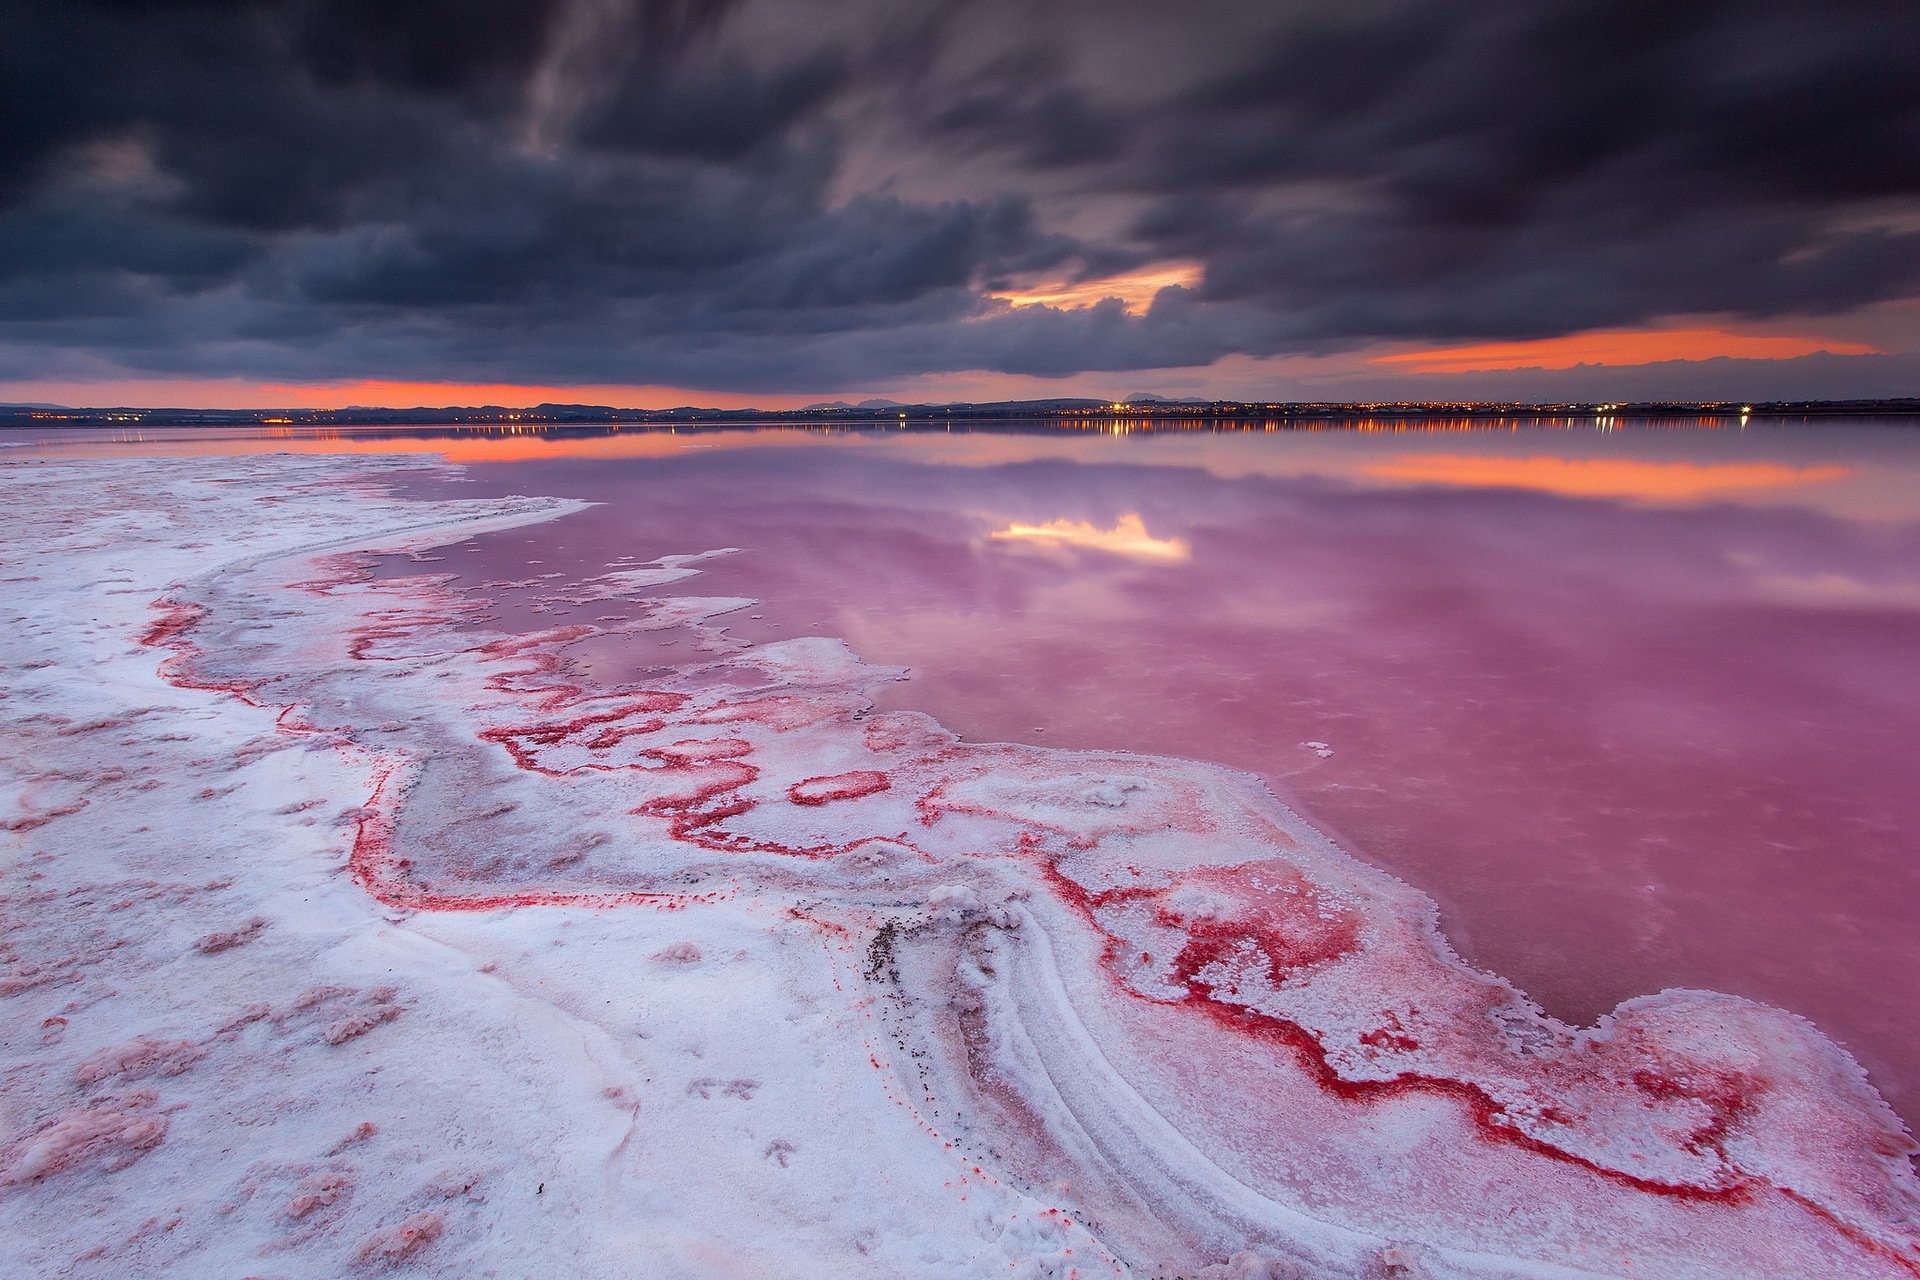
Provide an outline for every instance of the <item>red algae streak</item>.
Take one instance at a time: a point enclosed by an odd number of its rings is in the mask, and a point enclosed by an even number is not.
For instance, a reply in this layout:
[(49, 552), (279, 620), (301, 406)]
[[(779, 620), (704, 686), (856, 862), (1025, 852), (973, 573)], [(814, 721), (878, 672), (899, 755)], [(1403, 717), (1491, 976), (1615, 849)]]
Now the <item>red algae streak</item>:
[(66, 1173), (96, 1170), (111, 1172), (122, 1170), (161, 1144), (169, 1134), (170, 1122), (153, 1090), (141, 1089), (117, 1096), (98, 1099), (65, 1114), (0, 1153), (0, 1188), (32, 1183)]
[(889, 789), (890, 783), (885, 773), (874, 770), (861, 770), (832, 776), (807, 778), (788, 787), (788, 797), (793, 803), (811, 806), (823, 805), (838, 800), (855, 799)]
[(356, 1261), (362, 1265), (381, 1268), (396, 1266), (408, 1261), (438, 1239), (444, 1230), (444, 1220), (440, 1214), (423, 1211), (372, 1235), (362, 1242), (356, 1254)]

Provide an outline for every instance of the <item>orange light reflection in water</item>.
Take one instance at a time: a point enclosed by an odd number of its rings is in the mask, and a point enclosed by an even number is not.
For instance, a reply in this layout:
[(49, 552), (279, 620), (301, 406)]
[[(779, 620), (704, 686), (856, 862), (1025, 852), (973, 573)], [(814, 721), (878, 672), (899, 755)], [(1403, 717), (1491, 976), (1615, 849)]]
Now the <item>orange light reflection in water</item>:
[[(747, 426), (628, 427), (501, 426), (53, 429), (10, 433), (10, 442), (24, 447), (0, 451), (0, 463), (60, 458), (131, 456), (213, 456), (269, 453), (435, 455), (463, 464), (692, 459), (704, 451), (787, 449), (883, 452), (947, 467), (981, 468), (1044, 461), (1201, 469), (1218, 477), (1310, 477), (1371, 487), (1431, 485), (1528, 489), (1565, 496), (1658, 502), (1717, 501), (1793, 504), (1847, 520), (1920, 520), (1920, 466), (1909, 447), (1910, 431), (1876, 424), (1830, 422), (1815, 433), (1755, 426), (1751, 439), (1730, 419), (1649, 420), (1624, 427), (1597, 420), (1392, 419), (1356, 422), (1120, 423), (1095, 419), (1051, 424), (1046, 429)], [(1790, 461), (1751, 456), (1782, 430), (1801, 443)]]
[(1055, 547), (1066, 546), (1100, 551), (1127, 557), (1165, 563), (1187, 561), (1191, 555), (1191, 544), (1181, 538), (1155, 538), (1148, 531), (1140, 513), (1131, 512), (1120, 515), (1112, 529), (1102, 529), (1089, 522), (1063, 518), (1039, 524), (1015, 521), (990, 533), (990, 540)]
[(362, 431), (338, 431), (301, 427), (257, 429), (161, 428), (96, 435), (79, 429), (34, 441), (41, 456), (106, 456), (114, 446), (130, 446), (133, 453), (151, 456), (225, 456), (276, 453), (302, 454), (435, 455), (454, 463), (510, 463), (579, 459), (666, 458), (697, 449), (797, 446), (832, 442), (835, 433), (800, 429), (642, 430), (583, 436), (533, 427), (517, 429), (486, 426), (466, 432), (453, 428), (373, 428)]
[(1794, 466), (1768, 462), (1708, 463), (1566, 458), (1550, 456), (1512, 457), (1436, 454), (1409, 455), (1360, 467), (1361, 473), (1382, 479), (1478, 488), (1523, 488), (1562, 496), (1624, 498), (1657, 501), (1691, 501), (1719, 494), (1823, 484), (1847, 478), (1853, 469), (1842, 465)]

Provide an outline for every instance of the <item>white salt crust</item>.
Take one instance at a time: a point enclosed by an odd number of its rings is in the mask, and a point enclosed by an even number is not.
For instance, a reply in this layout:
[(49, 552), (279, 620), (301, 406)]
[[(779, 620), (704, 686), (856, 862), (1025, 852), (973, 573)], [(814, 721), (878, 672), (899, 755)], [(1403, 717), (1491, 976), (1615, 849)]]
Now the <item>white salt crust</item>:
[[(392, 1271), (455, 1276), (1881, 1277), (1919, 1275), (1910, 1139), (1849, 1058), (1802, 1019), (1725, 995), (1675, 990), (1629, 1002), (1594, 1029), (1564, 1027), (1445, 948), (1426, 897), (1336, 850), (1245, 775), (1131, 755), (961, 744), (925, 716), (872, 712), (868, 691), (891, 678), (828, 637), (749, 647), (724, 631), (742, 601), (693, 595), (707, 547), (663, 547), (585, 583), (496, 583), (602, 615), (516, 638), (487, 631), (483, 595), (455, 592), (435, 547), (577, 509), (565, 500), (399, 501), (386, 486), (416, 459), (272, 457), (0, 464), (9, 513), (0, 655), (0, 849), (6, 881), (0, 1022), (0, 1275), (334, 1276)], [(670, 628), (674, 674), (636, 689), (589, 689), (570, 674), (566, 652)], [(420, 576), (374, 582), (356, 552), (414, 552)]]

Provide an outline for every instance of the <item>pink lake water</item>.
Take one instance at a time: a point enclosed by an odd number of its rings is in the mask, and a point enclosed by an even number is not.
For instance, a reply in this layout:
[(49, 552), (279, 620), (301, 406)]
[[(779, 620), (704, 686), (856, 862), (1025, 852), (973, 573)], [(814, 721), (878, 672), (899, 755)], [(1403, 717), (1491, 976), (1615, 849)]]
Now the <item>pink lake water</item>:
[[(1127, 750), (1216, 761), (1250, 771), (1351, 851), (1431, 893), (1454, 945), (1471, 961), (1510, 977), (1558, 1016), (1587, 1022), (1626, 997), (1674, 986), (1733, 991), (1802, 1013), (1852, 1050), (1910, 1125), (1920, 1118), (1920, 1041), (1911, 1018), (1920, 933), (1920, 427), (1836, 421), (1746, 426), (1588, 423), (1473, 430), (1126, 434), (721, 431), (445, 438), (406, 432), (344, 442), (295, 438), (294, 447), (440, 450), (467, 464), (468, 485), (422, 484), (436, 494), (523, 492), (588, 498), (602, 505), (551, 524), (482, 537), (436, 564), (468, 585), (547, 574), (542, 591), (620, 560), (738, 547), (665, 591), (758, 600), (723, 621), (744, 640), (837, 635), (868, 661), (911, 668), (885, 703), (925, 711), (968, 739)], [(609, 683), (645, 674), (677, 639), (668, 634), (583, 651), (592, 674)], [(551, 625), (529, 592), (494, 593), (507, 626)], [(290, 444), (195, 437), (193, 449)]]

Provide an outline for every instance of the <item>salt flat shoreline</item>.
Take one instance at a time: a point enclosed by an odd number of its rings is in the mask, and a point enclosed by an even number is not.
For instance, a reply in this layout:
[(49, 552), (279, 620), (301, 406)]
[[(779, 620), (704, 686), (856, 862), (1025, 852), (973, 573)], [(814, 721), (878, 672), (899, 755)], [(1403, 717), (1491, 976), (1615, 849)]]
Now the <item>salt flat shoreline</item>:
[[(569, 636), (446, 639), (467, 601), (427, 553), (478, 532), (566, 515), (564, 499), (410, 502), (390, 492), (416, 459), (271, 457), (9, 464), (4, 670), (7, 968), (0, 980), (0, 1269), (40, 1275), (233, 1274), (728, 1275), (1732, 1276), (1917, 1274), (1909, 1140), (1845, 1054), (1789, 1015), (1702, 992), (1632, 1001), (1603, 1036), (1559, 1027), (1427, 942), (1430, 903), (1341, 857), (1226, 771), (1137, 758), (957, 744), (923, 716), (868, 716), (862, 691), (889, 677), (827, 638), (742, 651), (723, 630), (734, 601), (649, 594), (698, 572), (672, 559), (616, 568), (581, 597), (633, 605), (636, 626), (694, 626), (706, 641), (684, 688), (640, 695), (572, 686), (558, 662)], [(421, 553), (418, 579), (368, 582), (352, 552)], [(1285, 939), (1243, 927), (1252, 909), (1312, 908)], [(752, 707), (702, 682), (750, 670), (768, 691)], [(1159, 829), (1235, 848), (1199, 854)], [(1151, 960), (1171, 948), (1196, 960), (1178, 972)], [(1289, 849), (1304, 871), (1255, 861)]]

